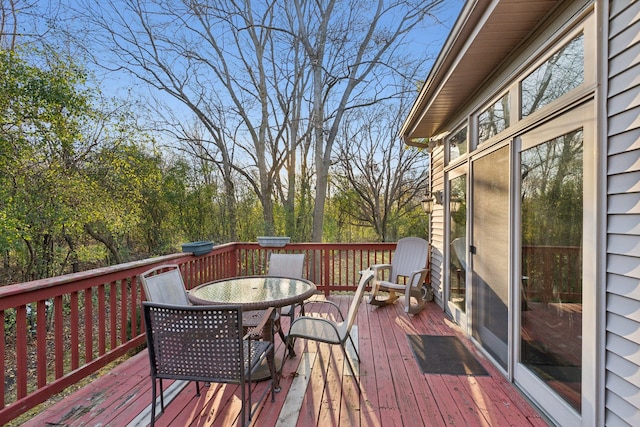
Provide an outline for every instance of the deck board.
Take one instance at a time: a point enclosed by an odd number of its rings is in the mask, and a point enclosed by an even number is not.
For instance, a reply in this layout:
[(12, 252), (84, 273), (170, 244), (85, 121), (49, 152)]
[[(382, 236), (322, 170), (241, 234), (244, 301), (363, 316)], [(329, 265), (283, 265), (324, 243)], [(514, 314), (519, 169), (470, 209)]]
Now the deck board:
[(398, 404), (398, 398), (392, 385), (393, 383), (391, 369), (387, 352), (394, 349), (385, 342), (389, 340), (378, 332), (383, 330), (388, 318), (384, 313), (373, 306), (366, 304), (365, 309), (370, 310), (370, 337), (372, 341), (372, 363), (366, 365), (364, 370), (369, 374), (375, 377), (375, 389), (366, 388), (366, 395), (371, 397), (377, 401), (377, 408), (380, 414), (380, 419), (386, 425), (402, 425), (401, 413)]
[(359, 350), (361, 361), (359, 368), (360, 375), (359, 379), (361, 387), (364, 391), (364, 395), (360, 399), (361, 406), (360, 413), (360, 425), (366, 427), (381, 427), (382, 425), (380, 421), (381, 417), (376, 381), (376, 371), (374, 367), (373, 360), (374, 349), (376, 345), (376, 340), (372, 339), (371, 333), (372, 327), (372, 323), (376, 319), (369, 316), (369, 305), (366, 304), (367, 296), (363, 301), (358, 320)]
[(424, 324), (417, 316), (406, 316), (402, 312), (398, 313), (397, 309), (402, 309), (402, 304), (396, 304), (396, 311), (388, 310), (389, 322), (396, 323), (396, 327), (388, 331), (393, 331), (401, 361), (397, 364), (395, 369), (391, 368), (395, 373), (401, 370), (405, 374), (409, 384), (406, 389), (402, 384), (397, 385), (395, 390), (407, 390), (410, 388), (413, 392), (413, 402), (415, 405), (415, 409), (409, 408), (401, 409), (402, 414), (420, 414), (419, 417), (423, 422), (425, 426), (432, 426), (445, 425), (444, 419), (441, 412), (438, 408), (437, 403), (439, 396), (438, 389), (434, 391), (427, 381), (420, 381), (424, 376), (416, 363), (405, 363), (408, 361), (413, 361), (413, 355), (408, 343), (406, 334), (414, 334), (419, 333)]
[[(377, 427), (394, 425), (545, 426), (545, 421), (490, 362), (472, 344), (435, 303), (428, 303), (424, 311), (417, 316), (408, 316), (403, 311), (402, 298), (392, 306), (378, 307), (368, 305), (366, 296), (359, 309), (357, 322), (358, 341), (357, 349), (361, 359), (359, 379), (363, 392), (360, 396), (339, 347), (297, 340), (295, 344), (296, 357), (285, 361), (281, 383), (282, 390), (273, 403), (268, 395), (252, 424), (258, 426), (350, 426)], [(57, 404), (50, 406), (24, 425), (29, 426), (53, 425), (66, 426), (126, 426), (149, 407), (151, 394), (147, 353), (143, 351)], [(166, 408), (165, 413), (157, 418), (156, 425), (160, 427), (191, 426), (222, 426), (239, 425), (240, 396), (238, 386), (214, 384), (201, 388), (201, 396), (196, 396), (194, 383), (189, 383)], [(414, 359), (407, 340), (406, 334), (454, 335), (459, 337), (489, 372), (490, 376), (456, 376), (423, 374)], [(335, 317), (327, 304), (314, 304), (307, 308), (316, 315)], [(346, 314), (352, 295), (331, 295), (329, 299), (339, 304)], [(303, 357), (313, 362), (308, 378), (297, 378), (305, 369), (299, 371)], [(280, 358), (284, 349), (278, 338), (276, 352)], [(284, 329), (288, 329), (288, 318), (283, 318)], [(268, 384), (263, 382), (256, 386), (263, 390)]]

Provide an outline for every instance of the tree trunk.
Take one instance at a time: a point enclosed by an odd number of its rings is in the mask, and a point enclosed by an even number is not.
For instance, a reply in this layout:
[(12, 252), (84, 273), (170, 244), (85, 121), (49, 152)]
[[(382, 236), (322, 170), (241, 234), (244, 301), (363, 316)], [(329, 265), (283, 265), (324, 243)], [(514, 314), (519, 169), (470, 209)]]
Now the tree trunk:
[(112, 236), (103, 236), (99, 234), (99, 233), (92, 229), (90, 225), (86, 224), (84, 227), (85, 231), (93, 238), (103, 244), (109, 251), (112, 254), (115, 264), (120, 264), (123, 262), (122, 258), (114, 241)]

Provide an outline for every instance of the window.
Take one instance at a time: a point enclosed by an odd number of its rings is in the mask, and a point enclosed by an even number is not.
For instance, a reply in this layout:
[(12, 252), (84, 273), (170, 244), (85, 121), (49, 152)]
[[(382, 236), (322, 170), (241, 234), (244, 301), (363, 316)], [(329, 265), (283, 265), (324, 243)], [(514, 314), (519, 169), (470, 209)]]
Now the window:
[(521, 112), (523, 117), (527, 116), (562, 96), (584, 82), (584, 34), (580, 34), (564, 46), (528, 76), (521, 83), (521, 94), (522, 100)]
[(466, 312), (466, 273), (467, 269), (466, 250), (467, 245), (466, 240), (466, 196), (467, 174), (450, 179), (450, 201), (449, 205), (450, 225), (449, 288), (449, 302), (454, 305), (462, 312)]
[(452, 161), (461, 156), (467, 153), (468, 149), (467, 128), (465, 125), (464, 127), (458, 130), (448, 141), (449, 157), (449, 161)]
[(495, 103), (482, 112), (478, 117), (478, 122), (479, 144), (498, 134), (503, 130), (510, 126), (509, 116), (510, 112), (510, 98), (508, 93), (507, 93)]

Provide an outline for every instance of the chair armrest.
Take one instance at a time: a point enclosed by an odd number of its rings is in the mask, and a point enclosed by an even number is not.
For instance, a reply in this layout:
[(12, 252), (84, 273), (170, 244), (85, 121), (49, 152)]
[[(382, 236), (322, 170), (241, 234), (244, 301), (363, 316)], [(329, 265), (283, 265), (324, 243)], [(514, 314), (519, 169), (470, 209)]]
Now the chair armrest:
[(252, 330), (246, 333), (243, 339), (248, 339), (257, 335), (256, 332), (262, 332), (265, 327), (267, 323), (274, 314), (275, 308), (271, 307), (266, 309), (264, 314), (259, 324), (255, 326)]
[(420, 276), (429, 271), (429, 268), (425, 268), (423, 269), (414, 271), (410, 274), (408, 283), (410, 284), (414, 284), (413, 283), (415, 276)]
[(391, 275), (392, 264), (374, 264), (368, 268), (373, 272), (373, 281), (372, 283), (374, 291), (373, 293), (375, 294), (379, 288), (380, 284), (385, 278), (385, 272), (390, 272), (386, 275)]
[(376, 271), (379, 270), (389, 269), (393, 266), (390, 264), (374, 264), (369, 267), (369, 269)]
[(342, 322), (344, 320), (344, 316), (339, 307), (337, 304), (331, 301), (325, 300), (308, 300), (310, 301), (305, 301), (302, 306), (306, 306), (307, 304), (320, 303), (325, 303), (330, 305), (335, 308), (340, 316)]

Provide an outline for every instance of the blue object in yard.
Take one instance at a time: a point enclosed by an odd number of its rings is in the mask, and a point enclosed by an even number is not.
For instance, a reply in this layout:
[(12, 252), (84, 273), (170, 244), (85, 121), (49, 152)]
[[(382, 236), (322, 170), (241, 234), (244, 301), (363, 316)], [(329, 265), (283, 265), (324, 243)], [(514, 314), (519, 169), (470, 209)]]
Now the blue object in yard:
[(194, 254), (192, 255), (198, 256), (206, 254), (210, 252), (213, 248), (214, 242), (208, 241), (200, 241), (194, 242), (186, 243), (182, 245), (182, 252), (190, 252)]

